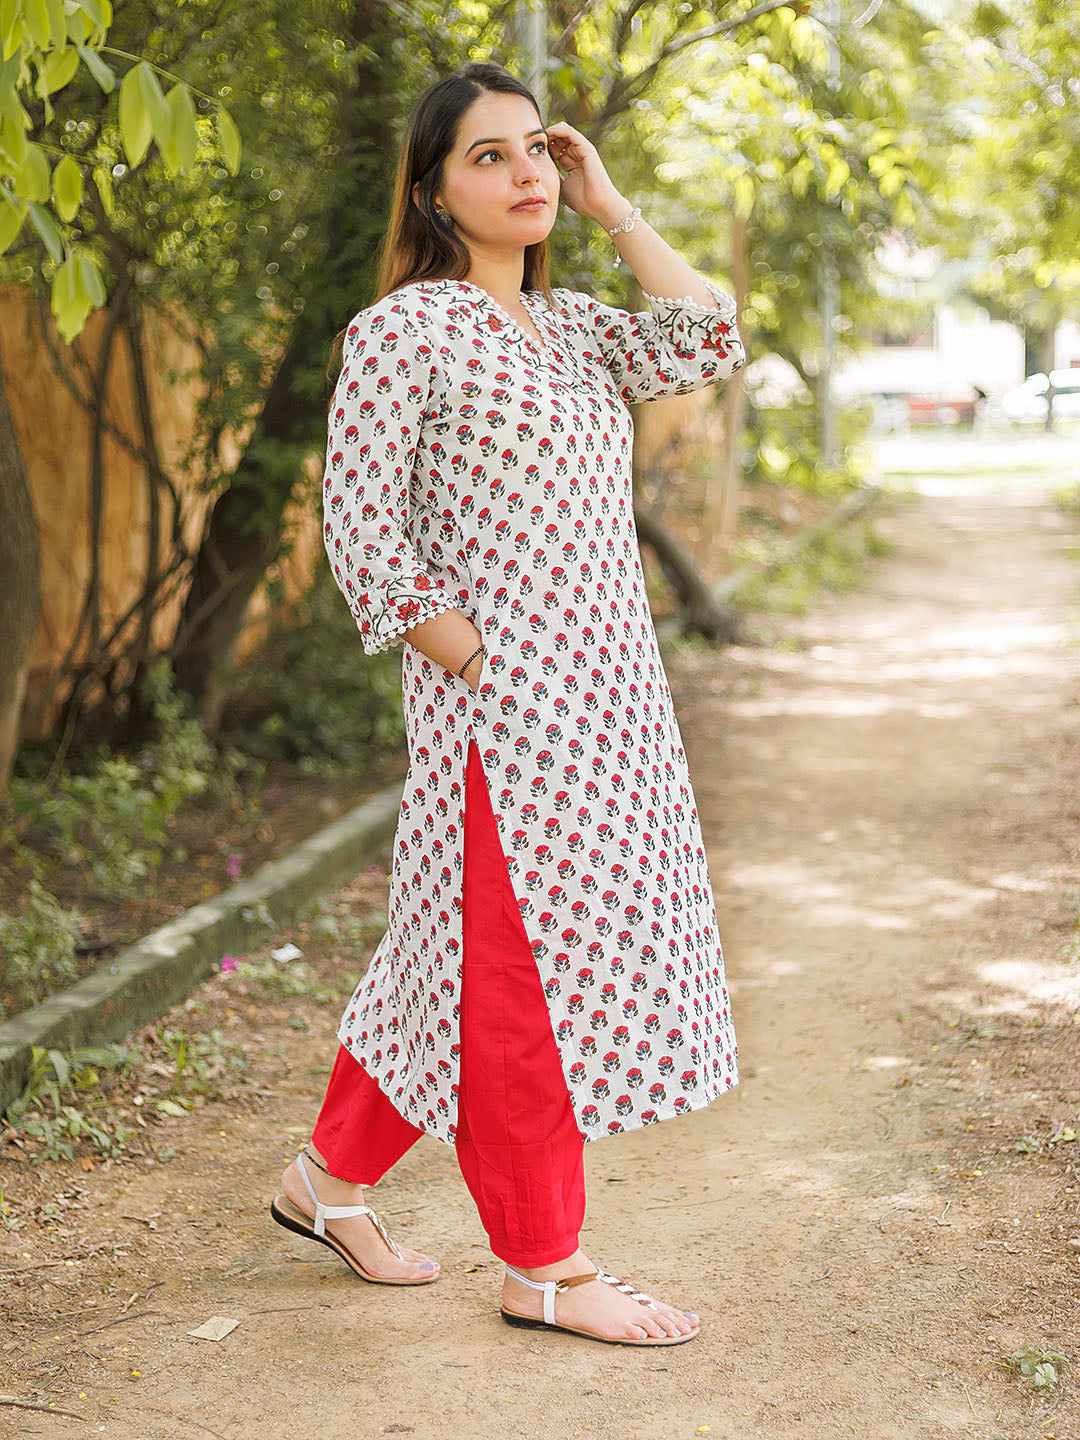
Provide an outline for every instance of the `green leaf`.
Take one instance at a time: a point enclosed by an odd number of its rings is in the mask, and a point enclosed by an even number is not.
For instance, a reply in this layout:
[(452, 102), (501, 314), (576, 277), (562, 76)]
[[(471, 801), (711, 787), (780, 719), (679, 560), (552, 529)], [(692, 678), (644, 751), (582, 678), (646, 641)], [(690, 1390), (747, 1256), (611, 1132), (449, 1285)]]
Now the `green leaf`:
[(116, 85), (115, 73), (107, 63), (103, 61), (97, 51), (91, 47), (80, 45), (75, 48), (104, 93), (111, 93)]
[(79, 52), (76, 47), (66, 44), (60, 48), (52, 50), (45, 56), (41, 79), (46, 94), (51, 94), (67, 85), (78, 69), (79, 61)]
[(68, 34), (66, 18), (63, 0), (45, 0), (49, 17), (52, 45), (57, 48), (66, 47), (68, 39)]
[(142, 161), (152, 136), (157, 139), (159, 147), (163, 150), (171, 129), (171, 115), (156, 76), (150, 66), (144, 60), (127, 72), (120, 86), (119, 111), (121, 131), (130, 165), (134, 168)]
[(177, 168), (190, 169), (194, 166), (198, 142), (196, 115), (189, 88), (184, 83), (176, 83), (167, 95), (167, 102), (171, 118), (170, 132), (171, 152)]
[(230, 174), (236, 176), (239, 170), (242, 146), (240, 134), (229, 112), (223, 107), (218, 108), (218, 129), (221, 148)]
[(114, 198), (111, 173), (107, 166), (99, 165), (94, 167), (92, 174), (95, 185), (99, 194), (104, 212), (107, 216), (111, 216), (114, 209)]
[(106, 304), (107, 294), (102, 276), (95, 260), (86, 250), (80, 248), (76, 254), (76, 263), (78, 267), (80, 289), (87, 297), (92, 308), (98, 308)]
[(183, 1117), (188, 1113), (187, 1109), (183, 1104), (171, 1099), (158, 1101), (156, 1106), (157, 1110), (168, 1115), (179, 1117)]
[(26, 200), (47, 203), (51, 195), (51, 176), (48, 162), (44, 150), (36, 144), (30, 143), (27, 147), (23, 162), (14, 177), (16, 193)]
[(105, 302), (105, 288), (95, 261), (82, 247), (74, 247), (55, 275), (52, 292), (52, 309), (59, 331), (67, 342), (81, 331), (91, 310)]
[(4, 62), (10, 60), (16, 49), (20, 48), (22, 35), (22, 12), (19, 0), (0, 0), (0, 40)]
[(22, 0), (22, 11), (25, 24), (34, 44), (38, 49), (45, 51), (51, 43), (51, 31), (46, 0)]
[(34, 225), (53, 260), (59, 263), (64, 256), (58, 228), (50, 211), (38, 203), (30, 202), (27, 206), (27, 210)]
[(26, 208), (13, 199), (5, 186), (4, 190), (7, 203), (0, 209), (0, 255), (6, 253), (21, 231), (26, 215)]
[(79, 8), (88, 16), (95, 27), (106, 29), (112, 22), (112, 7), (108, 0), (79, 0)]
[(120, 85), (119, 104), (119, 120), (122, 137), (129, 164), (133, 168), (137, 167), (145, 153), (152, 134), (150, 114), (143, 98), (138, 79), (137, 65), (126, 73)]
[(68, 1084), (70, 1077), (70, 1067), (67, 1059), (61, 1051), (49, 1048), (48, 1055), (59, 1082), (63, 1086)]
[(63, 221), (70, 222), (77, 213), (83, 197), (83, 176), (80, 166), (70, 154), (65, 154), (54, 169), (52, 178), (53, 192), (57, 212)]
[(51, 304), (53, 313), (62, 327), (83, 308), (83, 299), (79, 290), (79, 275), (73, 252), (69, 254), (54, 274), (51, 295)]
[(26, 136), (27, 126), (24, 121), (27, 115), (12, 92), (0, 99), (0, 152), (12, 171), (17, 170), (24, 163), (29, 143)]
[(164, 148), (171, 135), (172, 120), (171, 111), (163, 93), (156, 73), (145, 60), (136, 67), (139, 87), (150, 116), (153, 134), (160, 148)]

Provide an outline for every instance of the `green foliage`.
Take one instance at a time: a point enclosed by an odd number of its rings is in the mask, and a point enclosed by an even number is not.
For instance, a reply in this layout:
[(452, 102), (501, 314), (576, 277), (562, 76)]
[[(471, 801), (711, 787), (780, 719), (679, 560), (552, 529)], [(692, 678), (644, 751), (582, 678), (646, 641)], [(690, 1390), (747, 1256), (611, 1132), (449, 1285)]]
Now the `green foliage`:
[(1061, 1353), (1030, 1343), (1022, 1349), (1012, 1352), (1009, 1358), (1009, 1364), (1022, 1376), (1030, 1379), (1033, 1385), (1041, 1391), (1048, 1391), (1056, 1387), (1060, 1378), (1060, 1370), (1067, 1362), (1067, 1357)]
[(213, 1089), (217, 1081), (230, 1073), (243, 1073), (248, 1068), (247, 1056), (242, 1047), (227, 1039), (219, 1026), (205, 1033), (185, 1031), (158, 1025), (155, 1030), (156, 1039), (174, 1065), (174, 1071), (169, 1096), (157, 1102), (157, 1109), (167, 1114), (185, 1113), (191, 1106), (185, 1092), (207, 1094)]
[(28, 883), (25, 910), (19, 915), (0, 920), (0, 1019), (34, 1004), (43, 996), (63, 988), (78, 977), (76, 946), (83, 934), (85, 920), (76, 910), (69, 911), (33, 877)]
[[(111, 1158), (125, 1154), (140, 1131), (127, 1124), (120, 1109), (128, 1094), (113, 1094), (123, 1082), (139, 1082), (139, 1093), (129, 1098), (136, 1111), (149, 1099), (156, 1114), (182, 1119), (225, 1078), (246, 1073), (248, 1061), (243, 1047), (229, 1040), (217, 1025), (206, 1032), (189, 1032), (159, 1024), (154, 1028), (148, 1050), (130, 1043), (84, 1047), (68, 1052), (42, 1047), (33, 1047), (31, 1069), (24, 1090), (3, 1115), (3, 1121), (19, 1138), (33, 1143), (32, 1164), (74, 1159), (77, 1151)], [(151, 1075), (167, 1077), (168, 1092), (154, 1096), (146, 1082)], [(0, 1209), (0, 1220), (10, 1229), (15, 1222)]]
[(32, 1050), (31, 1070), (23, 1092), (6, 1110), (3, 1120), (17, 1135), (38, 1143), (31, 1163), (74, 1159), (77, 1143), (90, 1147), (92, 1152), (109, 1158), (121, 1155), (136, 1131), (114, 1116), (102, 1115), (102, 1074), (129, 1075), (139, 1056), (137, 1047), (116, 1044), (80, 1048), (68, 1053), (35, 1045)]
[(393, 650), (371, 657), (364, 655), (353, 620), (327, 566), (321, 566), (309, 593), (273, 629), (259, 655), (248, 656), (222, 723), (222, 733), (256, 757), (291, 761), (303, 775), (333, 775), (372, 769), (404, 742), (404, 723), (401, 704), (401, 654)]
[(133, 896), (166, 853), (182, 861), (186, 852), (169, 842), (169, 822), (191, 799), (212, 793), (234, 795), (237, 773), (247, 762), (236, 752), (216, 753), (198, 720), (187, 713), (187, 701), (173, 690), (170, 664), (165, 656), (156, 658), (143, 677), (141, 693), (152, 707), (155, 738), (134, 757), (101, 755), (88, 774), (65, 774), (56, 779), (12, 777), (10, 795), (15, 812), (28, 817), (22, 848), (33, 845), (60, 865), (79, 865), (98, 895), (107, 898)]
[(781, 484), (808, 494), (840, 497), (867, 481), (871, 453), (866, 443), (872, 416), (870, 404), (838, 406), (835, 413), (836, 441), (839, 463), (830, 464), (822, 457), (819, 440), (819, 410), (815, 400), (795, 398), (783, 407), (761, 407), (748, 403), (743, 456), (745, 482), (749, 487), (761, 483)]
[(8, 788), (12, 811), (22, 824), (7, 823), (1, 839), (28, 877), (23, 913), (0, 919), (0, 1016), (18, 1013), (79, 978), (76, 950), (88, 923), (78, 910), (67, 910), (46, 885), (51, 873), (59, 878), (65, 867), (78, 866), (97, 898), (112, 899), (135, 896), (165, 856), (183, 862), (187, 852), (170, 838), (170, 824), (185, 805), (211, 799), (234, 804), (241, 802), (238, 774), (260, 766), (231, 747), (214, 748), (200, 722), (188, 713), (188, 701), (175, 692), (168, 660), (160, 656), (142, 677), (141, 696), (152, 709), (154, 738), (133, 757), (99, 755), (88, 773), (12, 777)]
[[(95, 252), (77, 239), (84, 233), (77, 223), (85, 202), (87, 219), (95, 210), (86, 190), (83, 166), (93, 175), (96, 203), (107, 217), (114, 211), (111, 167), (61, 148), (86, 115), (77, 80), (90, 81), (107, 97), (116, 87), (116, 75), (102, 55), (122, 53), (104, 45), (114, 15), (109, 1), (65, 5), (37, 0), (33, 3), (4, 5), (0, 21), (5, 63), (0, 69), (0, 195), (0, 256), (13, 245), (28, 218), (52, 265), (51, 307), (62, 337), (69, 341), (82, 330), (89, 312), (105, 304), (105, 285)], [(219, 99), (213, 100), (217, 128), (200, 134), (189, 85), (147, 61), (134, 61), (119, 86), (118, 119), (129, 171), (141, 164), (153, 139), (169, 176), (194, 169), (200, 140), (216, 144), (231, 175), (239, 173), (240, 140), (236, 125)], [(50, 97), (70, 86), (59, 115)], [(166, 95), (161, 89), (159, 74), (175, 81)], [(42, 104), (44, 127), (34, 116), (38, 100)]]
[[(851, 522), (843, 528), (812, 536), (794, 555), (763, 576), (750, 581), (738, 592), (739, 609), (799, 614), (807, 613), (820, 589), (842, 592), (854, 589), (860, 582), (868, 560), (889, 553), (890, 543), (877, 532), (869, 520)], [(737, 563), (769, 565), (769, 544), (755, 541), (742, 543), (735, 551)]]
[(260, 962), (242, 961), (234, 972), (266, 988), (269, 993), (282, 998), (310, 997), (318, 1004), (332, 1005), (340, 1000), (342, 993), (350, 993), (359, 981), (359, 974), (341, 975), (332, 986), (322, 985), (316, 971), (305, 961), (294, 961), (283, 964), (271, 958)]
[(1061, 485), (1055, 492), (1055, 499), (1058, 505), (1069, 514), (1080, 515), (1080, 480), (1071, 480)]

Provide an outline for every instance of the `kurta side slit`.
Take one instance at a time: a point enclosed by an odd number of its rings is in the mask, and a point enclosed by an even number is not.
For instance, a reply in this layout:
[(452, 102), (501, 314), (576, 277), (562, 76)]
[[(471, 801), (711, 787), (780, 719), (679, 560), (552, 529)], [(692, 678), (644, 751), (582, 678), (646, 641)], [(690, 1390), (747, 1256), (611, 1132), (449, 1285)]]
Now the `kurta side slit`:
[[(463, 912), (463, 957), (460, 1014), (461, 1054), (455, 1153), (495, 1255), (511, 1264), (533, 1267), (554, 1263), (575, 1253), (586, 1205), (582, 1137), (566, 1085), (532, 948), (524, 928), (499, 839), (478, 747), (470, 739), (466, 769)], [(333, 1174), (356, 1183), (373, 1185), (424, 1132), (403, 1117), (350, 1050), (341, 1044), (312, 1139)]]

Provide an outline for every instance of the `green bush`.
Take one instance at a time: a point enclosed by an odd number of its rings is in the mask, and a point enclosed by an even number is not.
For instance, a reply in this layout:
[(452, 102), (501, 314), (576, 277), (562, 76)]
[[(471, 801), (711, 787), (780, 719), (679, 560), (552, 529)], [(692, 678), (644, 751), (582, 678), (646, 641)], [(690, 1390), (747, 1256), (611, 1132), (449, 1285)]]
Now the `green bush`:
[[(187, 855), (180, 846), (170, 847), (168, 823), (184, 805), (199, 797), (234, 798), (238, 792), (237, 774), (249, 763), (235, 751), (217, 751), (198, 720), (189, 714), (187, 701), (175, 692), (171, 667), (166, 657), (158, 657), (144, 676), (142, 690), (152, 705), (154, 738), (133, 757), (99, 754), (86, 774), (67, 773), (52, 781), (47, 777), (12, 777), (9, 788), (12, 807), (27, 820), (19, 848), (24, 852), (33, 848), (49, 856), (55, 864), (81, 866), (99, 897), (122, 898), (135, 895), (152, 869), (168, 854), (182, 861)], [(32, 857), (22, 853), (28, 869), (37, 870)]]
[(110, 1114), (97, 1114), (103, 1109), (102, 1074), (129, 1075), (141, 1057), (137, 1047), (125, 1044), (84, 1047), (68, 1052), (38, 1046), (32, 1047), (31, 1069), (22, 1094), (5, 1111), (3, 1119), (16, 1133), (35, 1142), (39, 1148), (31, 1156), (31, 1164), (74, 1159), (77, 1141), (89, 1144), (95, 1153), (107, 1157), (120, 1156), (137, 1132)]
[(836, 445), (839, 460), (834, 464), (827, 463), (820, 453), (817, 406), (812, 401), (795, 399), (780, 407), (757, 407), (751, 402), (748, 406), (742, 462), (744, 481), (750, 491), (758, 484), (773, 484), (815, 495), (840, 497), (866, 483), (872, 454), (867, 443), (872, 416), (870, 404), (837, 406), (835, 419)]
[(293, 763), (302, 775), (327, 776), (371, 770), (405, 742), (401, 698), (401, 652), (392, 650), (368, 657), (364, 652), (353, 619), (327, 567), (323, 566), (307, 595), (290, 609), (287, 619), (274, 626), (260, 652), (247, 658), (236, 679), (222, 725), (222, 733), (250, 755)]
[[(890, 543), (876, 531), (869, 520), (851, 521), (843, 528), (814, 536), (793, 555), (768, 573), (752, 579), (740, 590), (737, 598), (739, 610), (807, 614), (821, 588), (842, 593), (859, 585), (867, 561), (890, 552)], [(766, 564), (769, 559), (769, 547), (760, 541), (737, 548), (736, 555), (741, 564)]]
[(22, 914), (0, 920), (0, 1019), (33, 1005), (43, 996), (63, 988), (79, 977), (75, 946), (82, 937), (86, 921), (77, 911), (68, 911), (36, 878), (28, 882), (26, 906)]

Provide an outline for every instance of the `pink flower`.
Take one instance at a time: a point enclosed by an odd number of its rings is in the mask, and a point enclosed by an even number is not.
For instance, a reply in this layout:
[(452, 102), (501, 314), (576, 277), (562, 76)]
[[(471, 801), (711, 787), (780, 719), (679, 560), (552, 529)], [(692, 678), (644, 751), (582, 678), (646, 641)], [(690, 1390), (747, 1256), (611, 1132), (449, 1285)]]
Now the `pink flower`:
[(230, 955), (224, 955), (220, 962), (220, 971), (233, 971), (237, 969), (242, 957), (238, 957)]
[(237, 854), (230, 854), (227, 858), (226, 866), (229, 877), (234, 879), (240, 876), (242, 869), (242, 857)]

